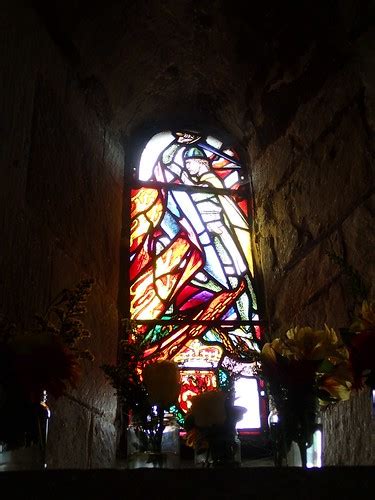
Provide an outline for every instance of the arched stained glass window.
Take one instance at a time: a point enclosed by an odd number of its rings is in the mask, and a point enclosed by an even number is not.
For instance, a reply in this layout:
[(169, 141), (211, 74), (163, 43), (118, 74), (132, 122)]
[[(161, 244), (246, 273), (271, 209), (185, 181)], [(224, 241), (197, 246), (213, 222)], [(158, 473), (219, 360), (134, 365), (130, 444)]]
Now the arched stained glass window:
[(237, 428), (255, 431), (262, 427), (262, 408), (265, 404), (261, 383), (254, 374), (252, 364), (244, 361), (249, 351), (257, 350), (262, 331), (255, 289), (251, 226), (251, 196), (248, 177), (235, 150), (226, 147), (216, 138), (183, 131), (164, 131), (152, 137), (143, 150), (135, 175), (131, 196), (130, 265), (130, 316), (150, 344), (144, 353), (144, 361), (152, 358), (171, 359), (179, 364), (183, 384), (179, 403), (183, 412), (188, 410), (190, 398), (199, 392), (225, 386), (230, 371), (238, 371), (242, 374), (236, 381), (236, 403), (249, 408)]

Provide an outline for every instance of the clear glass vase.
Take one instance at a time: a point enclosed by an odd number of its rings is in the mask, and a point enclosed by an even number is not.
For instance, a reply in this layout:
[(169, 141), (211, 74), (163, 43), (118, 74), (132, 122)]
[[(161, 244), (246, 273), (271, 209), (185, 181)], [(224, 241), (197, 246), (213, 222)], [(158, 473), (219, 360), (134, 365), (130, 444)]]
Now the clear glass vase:
[(315, 419), (316, 427), (312, 437), (312, 442), (310, 446), (299, 444), (292, 440), (292, 442), (286, 458), (286, 465), (290, 466), (312, 468), (316, 467), (318, 468), (322, 467), (323, 438), (321, 417), (318, 412)]
[(238, 434), (234, 433), (232, 436), (220, 435), (211, 438), (207, 440), (207, 447), (195, 448), (194, 453), (194, 463), (197, 468), (217, 468), (224, 467), (222, 468), (241, 467), (241, 443)]
[[(154, 429), (146, 428), (138, 419), (132, 419), (127, 428), (127, 468), (133, 469), (142, 468), (179, 468), (180, 464), (180, 428), (174, 416), (170, 414), (165, 414), (163, 421), (163, 427)], [(158, 436), (159, 431), (161, 435)]]
[(319, 410), (316, 411), (314, 418), (314, 430), (312, 434), (311, 446), (309, 446), (302, 440), (299, 442), (292, 440), (288, 446), (286, 440), (285, 432), (282, 421), (280, 421), (279, 414), (274, 406), (270, 412), (268, 418), (268, 423), (270, 432), (270, 436), (273, 446), (275, 466), (281, 466), (304, 467), (308, 468), (317, 467), (322, 467), (323, 443), (323, 434), (321, 414)]

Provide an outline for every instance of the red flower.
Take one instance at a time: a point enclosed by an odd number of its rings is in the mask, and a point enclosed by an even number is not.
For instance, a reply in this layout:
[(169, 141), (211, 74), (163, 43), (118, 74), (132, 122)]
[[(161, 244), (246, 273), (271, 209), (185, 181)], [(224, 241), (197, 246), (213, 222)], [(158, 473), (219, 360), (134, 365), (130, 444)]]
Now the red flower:
[(353, 335), (350, 340), (349, 350), (350, 360), (353, 372), (354, 380), (354, 387), (358, 389), (362, 388), (366, 379), (368, 372), (375, 371), (375, 332), (372, 330), (365, 330)]
[(312, 386), (315, 380), (315, 375), (318, 362), (313, 360), (303, 359), (302, 360), (290, 359), (281, 355), (273, 349), (272, 344), (267, 344), (263, 347), (262, 356), (262, 369), (266, 379), (272, 384), (276, 383), (282, 386), (288, 387), (293, 390), (297, 390)]
[(46, 333), (26, 333), (28, 334), (17, 335), (9, 345), (12, 362), (15, 376), (19, 386), (25, 396), (36, 402), (40, 401), (42, 391), (45, 390), (50, 394), (56, 398), (60, 397), (65, 391), (68, 385), (75, 386), (79, 377), (79, 365), (77, 360), (73, 353), (65, 346), (59, 337)]

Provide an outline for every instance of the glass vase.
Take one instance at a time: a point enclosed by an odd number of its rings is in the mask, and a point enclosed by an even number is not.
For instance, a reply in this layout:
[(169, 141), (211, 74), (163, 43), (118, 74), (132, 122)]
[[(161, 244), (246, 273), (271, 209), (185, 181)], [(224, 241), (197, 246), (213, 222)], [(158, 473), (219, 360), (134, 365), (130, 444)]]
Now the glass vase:
[[(163, 421), (163, 425), (162, 429), (153, 429), (143, 425), (139, 420), (133, 419), (129, 424), (127, 430), (127, 468), (131, 469), (144, 468), (166, 468), (168, 469), (179, 468), (180, 464), (180, 428), (174, 416), (170, 414), (165, 414)], [(162, 435), (157, 437), (159, 431)]]
[(47, 468), (46, 459), (46, 449), (48, 433), (48, 425), (50, 417), (50, 410), (47, 403), (47, 395), (45, 390), (39, 403), (35, 403), (25, 400), (10, 399), (7, 405), (1, 409), (2, 416), (0, 420), (3, 427), (1, 431), (0, 446), (0, 471), (33, 470), (39, 470)]
[(317, 414), (315, 419), (316, 427), (312, 437), (312, 442), (310, 446), (308, 446), (303, 443), (297, 443), (293, 440), (286, 457), (286, 465), (290, 466), (311, 468), (315, 467), (319, 468), (322, 467), (322, 459), (323, 443), (322, 426), (320, 414)]
[(309, 468), (322, 466), (322, 450), (323, 442), (321, 414), (318, 410), (314, 417), (313, 426), (312, 441), (310, 447), (302, 438), (299, 442), (292, 440), (289, 446), (287, 444), (285, 429), (277, 411), (276, 408), (272, 408), (268, 417), (268, 423), (270, 431), (270, 438), (273, 445), (274, 459), (275, 466), (283, 466), (304, 467)]
[(196, 468), (233, 468), (241, 466), (241, 443), (238, 434), (234, 433), (232, 436), (219, 435), (214, 437), (210, 437), (206, 442), (207, 446), (200, 448), (195, 448), (194, 453), (194, 463)]

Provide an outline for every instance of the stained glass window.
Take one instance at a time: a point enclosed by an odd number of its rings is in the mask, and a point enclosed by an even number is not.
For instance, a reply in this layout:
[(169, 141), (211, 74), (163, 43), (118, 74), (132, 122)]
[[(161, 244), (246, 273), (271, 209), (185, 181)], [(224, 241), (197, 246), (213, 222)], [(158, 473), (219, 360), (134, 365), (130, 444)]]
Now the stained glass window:
[(248, 409), (237, 428), (253, 431), (261, 430), (265, 400), (263, 392), (247, 353), (257, 350), (262, 331), (256, 294), (251, 229), (251, 195), (248, 177), (235, 150), (224, 146), (221, 141), (213, 137), (185, 131), (165, 131), (153, 136), (145, 146), (136, 169), (131, 195), (130, 262), (130, 317), (149, 344), (144, 353), (144, 361), (157, 358), (174, 360), (181, 369), (182, 387), (179, 401), (182, 412), (187, 412), (192, 396), (202, 391), (223, 387), (228, 383), (228, 374), (236, 371), (240, 374), (235, 387), (238, 404)]

